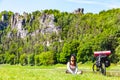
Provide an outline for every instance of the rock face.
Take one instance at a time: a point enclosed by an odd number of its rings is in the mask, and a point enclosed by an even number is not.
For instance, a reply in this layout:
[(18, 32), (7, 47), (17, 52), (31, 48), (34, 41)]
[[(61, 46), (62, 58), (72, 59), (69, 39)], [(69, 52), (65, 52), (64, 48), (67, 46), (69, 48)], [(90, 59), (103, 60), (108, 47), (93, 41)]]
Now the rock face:
[[(55, 26), (54, 22), (54, 18), (55, 19), (53, 14), (44, 14), (46, 13), (40, 14), (42, 15), (37, 18), (39, 19), (34, 19), (36, 18), (32, 15), (29, 16), (29, 21), (28, 18), (28, 14), (24, 12), (23, 15), (21, 15), (18, 13), (13, 14), (10, 18), (9, 20), (7, 16), (8, 15), (2, 15), (0, 23), (0, 28), (1, 30), (8, 26), (8, 24), (11, 28), (11, 30), (16, 30), (17, 31), (16, 35), (20, 38), (24, 38), (28, 35), (32, 36), (36, 36), (35, 35), (40, 33), (44, 35), (45, 34), (49, 34), (54, 33), (58, 34), (59, 32), (60, 29), (61, 31), (61, 27), (59, 26)], [(30, 33), (28, 33), (28, 32), (24, 27), (29, 24), (30, 27), (32, 27), (32, 24), (34, 20), (38, 20), (39, 23), (38, 28), (40, 28), (35, 31)], [(13, 35), (12, 31), (10, 33), (9, 31), (8, 37), (11, 37), (12, 33)], [(8, 22), (5, 21), (8, 20)]]
[[(36, 17), (36, 16), (29, 14), (24, 12), (23, 15), (21, 15), (18, 13), (12, 14), (14, 15), (9, 15), (9, 18), (8, 15), (2, 15), (1, 17), (0, 26), (0, 30), (2, 30), (6, 28), (8, 26), (9, 26), (11, 31), (9, 33), (8, 31), (7, 37), (12, 39), (14, 37), (18, 37), (18, 39), (20, 38), (24, 39), (28, 36), (32, 38), (33, 37), (35, 37), (39, 35), (41, 36), (38, 38), (42, 38), (42, 37), (45, 39), (41, 41), (41, 45), (42, 44), (46, 46), (50, 46), (54, 41), (57, 41), (62, 42), (62, 40), (58, 37), (54, 39), (55, 38), (51, 38), (51, 36), (57, 36), (61, 30), (61, 27), (60, 26), (56, 26), (54, 20), (55, 22), (55, 18), (53, 14), (49, 14), (43, 13), (39, 16)], [(36, 27), (34, 30), (34, 26), (37, 22), (37, 27), (35, 26)], [(3, 35), (1, 34), (0, 34), (1, 37)], [(46, 36), (47, 37), (44, 37), (42, 36)], [(33, 31), (31, 30), (32, 28), (33, 30)]]
[(23, 25), (25, 25), (25, 21), (24, 18), (23, 18), (18, 14), (20, 13), (15, 13), (11, 18), (11, 28), (12, 30), (15, 29), (17, 30), (17, 36), (21, 37), (22, 38), (26, 37), (26, 36), (28, 32), (28, 31), (23, 28)]
[[(38, 30), (35, 31), (30, 35), (35, 36), (35, 34), (36, 34), (40, 33), (44, 35), (45, 34), (49, 34), (54, 33), (58, 34), (58, 33), (61, 29), (61, 27), (59, 26), (55, 26), (54, 21), (54, 15), (52, 14), (47, 15), (49, 14), (42, 14), (44, 15), (40, 16), (39, 21), (40, 25), (38, 26), (40, 26)], [(30, 21), (31, 23), (33, 19), (34, 21), (34, 17), (31, 17)]]
[(79, 8), (72, 13), (77, 14), (82, 13), (83, 15), (84, 12), (84, 8)]
[(40, 22), (41, 26), (40, 24), (41, 28), (41, 32), (42, 34), (49, 33), (53, 33), (53, 32), (57, 34), (58, 34), (59, 30), (62, 29), (58, 26), (55, 26), (54, 21), (54, 15), (52, 13), (51, 15), (43, 14), (40, 18)]

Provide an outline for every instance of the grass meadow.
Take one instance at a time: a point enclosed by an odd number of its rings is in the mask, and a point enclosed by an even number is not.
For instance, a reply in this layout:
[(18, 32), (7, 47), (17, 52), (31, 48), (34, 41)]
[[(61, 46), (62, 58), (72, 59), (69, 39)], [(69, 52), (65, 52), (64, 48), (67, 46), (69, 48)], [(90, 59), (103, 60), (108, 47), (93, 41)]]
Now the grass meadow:
[[(52, 66), (27, 66), (15, 65), (3, 64), (1, 65), (0, 66), (0, 80), (120, 80), (120, 79), (119, 75), (118, 77), (120, 70), (120, 66), (118, 65), (111, 65), (111, 67), (107, 68), (107, 72), (108, 70), (107, 74), (107, 76), (103, 76), (102, 74), (98, 73), (93, 73), (91, 67), (92, 69), (92, 64), (79, 64), (78, 66), (80, 70), (83, 70), (83, 74), (81, 75), (75, 75), (67, 74), (65, 73), (66, 67), (66, 65), (59, 64)], [(112, 74), (110, 73), (108, 73), (109, 71), (114, 71), (111, 73), (114, 73)], [(117, 76), (113, 75), (114, 74), (116, 74), (117, 74)]]

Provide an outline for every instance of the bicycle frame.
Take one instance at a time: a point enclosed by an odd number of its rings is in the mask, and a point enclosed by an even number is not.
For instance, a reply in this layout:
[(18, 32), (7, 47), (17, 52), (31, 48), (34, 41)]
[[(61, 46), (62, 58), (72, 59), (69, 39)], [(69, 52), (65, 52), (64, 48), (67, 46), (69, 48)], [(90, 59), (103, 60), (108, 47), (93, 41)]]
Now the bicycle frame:
[[(104, 75), (106, 75), (106, 67), (109, 67), (110, 65), (110, 61), (108, 57), (109, 56), (111, 52), (107, 51), (106, 50), (107, 53), (104, 52), (106, 51), (103, 51), (99, 52), (101, 51), (94, 53), (95, 58), (96, 56), (96, 61), (93, 65), (93, 69), (94, 73), (95, 71), (99, 71)], [(96, 66), (96, 70), (95, 69)], [(110, 53), (108, 53), (108, 52), (109, 52)]]

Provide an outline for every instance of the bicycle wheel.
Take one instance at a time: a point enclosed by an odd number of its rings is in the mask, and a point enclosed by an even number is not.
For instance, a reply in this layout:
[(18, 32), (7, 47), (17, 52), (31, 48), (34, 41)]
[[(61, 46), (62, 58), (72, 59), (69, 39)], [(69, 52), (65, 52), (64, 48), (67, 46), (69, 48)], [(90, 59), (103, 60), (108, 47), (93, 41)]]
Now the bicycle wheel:
[(100, 72), (104, 75), (106, 75), (106, 68), (104, 63), (103, 62), (100, 68)]
[(99, 70), (96, 65), (96, 63), (94, 63), (92, 69), (93, 69), (93, 73), (94, 72), (100, 71)]

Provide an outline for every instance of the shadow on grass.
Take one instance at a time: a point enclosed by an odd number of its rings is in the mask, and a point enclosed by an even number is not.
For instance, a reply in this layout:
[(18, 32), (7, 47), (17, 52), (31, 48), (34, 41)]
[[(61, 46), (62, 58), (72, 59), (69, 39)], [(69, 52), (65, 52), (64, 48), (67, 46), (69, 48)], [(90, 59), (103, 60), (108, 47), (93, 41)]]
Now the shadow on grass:
[[(110, 70), (106, 72), (106, 76), (109, 77), (120, 77), (120, 70)], [(99, 72), (94, 72), (91, 70), (83, 70), (83, 73), (91, 73), (96, 74), (100, 74), (103, 75)]]
[(108, 71), (107, 74), (108, 77), (120, 77), (120, 71)]

